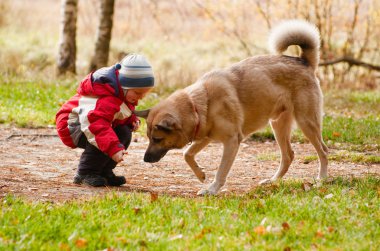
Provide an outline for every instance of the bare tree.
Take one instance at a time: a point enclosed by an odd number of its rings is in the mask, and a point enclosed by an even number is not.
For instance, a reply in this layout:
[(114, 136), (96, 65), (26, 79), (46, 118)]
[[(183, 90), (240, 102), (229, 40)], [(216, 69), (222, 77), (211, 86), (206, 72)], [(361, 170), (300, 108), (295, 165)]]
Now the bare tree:
[(114, 0), (100, 0), (100, 11), (99, 24), (97, 32), (97, 37), (94, 54), (90, 62), (89, 71), (92, 71), (96, 69), (107, 65), (108, 61), (109, 51), (113, 21), (114, 4)]
[(60, 35), (59, 50), (57, 62), (57, 69), (59, 75), (69, 72), (76, 73), (76, 64), (75, 66), (76, 58), (76, 26), (78, 6), (78, 0), (62, 0), (61, 13), (61, 30)]

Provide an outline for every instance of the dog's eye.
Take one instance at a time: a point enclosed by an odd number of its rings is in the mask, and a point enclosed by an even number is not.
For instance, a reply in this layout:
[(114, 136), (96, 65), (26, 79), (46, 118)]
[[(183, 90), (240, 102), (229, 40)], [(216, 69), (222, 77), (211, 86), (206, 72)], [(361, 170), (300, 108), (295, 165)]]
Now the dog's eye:
[(160, 143), (162, 140), (162, 138), (152, 138), (154, 144), (155, 143)]

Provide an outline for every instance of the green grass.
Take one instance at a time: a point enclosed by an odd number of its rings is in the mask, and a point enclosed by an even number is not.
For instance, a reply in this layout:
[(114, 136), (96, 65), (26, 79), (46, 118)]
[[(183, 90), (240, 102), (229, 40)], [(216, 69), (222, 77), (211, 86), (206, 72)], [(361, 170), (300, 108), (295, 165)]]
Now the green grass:
[(5, 81), (0, 79), (0, 93), (1, 97), (0, 102), (0, 123), (14, 124), (23, 127), (38, 127), (52, 125), (55, 123), (55, 114), (63, 103), (72, 95), (75, 93), (76, 83), (64, 81), (60, 83), (53, 83), (37, 82), (13, 80), (14, 79)]
[(323, 136), (325, 140), (331, 140), (335, 142), (348, 142), (354, 144), (375, 144), (380, 145), (380, 117), (370, 116), (364, 118), (358, 119), (343, 117), (339, 117), (325, 116), (324, 121), (324, 125)]
[[(375, 155), (368, 153), (357, 153), (344, 150), (341, 150), (334, 154), (329, 154), (327, 158), (331, 161), (344, 162), (358, 163), (367, 164), (380, 164), (380, 157), (379, 155)], [(317, 155), (312, 155), (308, 156), (304, 156), (304, 162), (307, 163), (318, 160), (318, 159)]]
[[(323, 138), (329, 147), (336, 147), (337, 144), (339, 148), (358, 151), (380, 150), (380, 93), (377, 91), (369, 91), (363, 92), (346, 90), (338, 92), (334, 91), (327, 92), (325, 96), (325, 115), (323, 119)], [(274, 140), (274, 136), (270, 127), (268, 126), (261, 131), (252, 135), (251, 139), (258, 141)], [(292, 142), (303, 142), (307, 141), (300, 130), (296, 128), (293, 132)], [(345, 145), (339, 144), (344, 143)]]
[(302, 188), (301, 183), (292, 181), (271, 186), (258, 188), (243, 196), (226, 196), (198, 198), (187, 198), (160, 196), (153, 202), (149, 194), (135, 193), (114, 193), (102, 198), (94, 198), (85, 202), (71, 202), (60, 204), (29, 202), (10, 196), (3, 198), (1, 202), (0, 219), (0, 250), (64, 250), (68, 248), (75, 250), (102, 250), (108, 248), (135, 250), (146, 248), (150, 250), (282, 250), (287, 247), (297, 250), (378, 250), (380, 245), (380, 179), (375, 177), (367, 177), (360, 179), (339, 178), (305, 192)]

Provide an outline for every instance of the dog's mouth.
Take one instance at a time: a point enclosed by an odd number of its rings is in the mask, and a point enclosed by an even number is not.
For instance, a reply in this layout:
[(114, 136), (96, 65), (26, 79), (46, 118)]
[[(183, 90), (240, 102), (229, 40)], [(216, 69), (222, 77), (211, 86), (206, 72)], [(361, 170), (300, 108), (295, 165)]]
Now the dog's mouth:
[(144, 156), (144, 161), (149, 163), (153, 163), (157, 162), (162, 158), (165, 156), (168, 151), (167, 149), (162, 149), (162, 150), (151, 152), (148, 149), (146, 152)]

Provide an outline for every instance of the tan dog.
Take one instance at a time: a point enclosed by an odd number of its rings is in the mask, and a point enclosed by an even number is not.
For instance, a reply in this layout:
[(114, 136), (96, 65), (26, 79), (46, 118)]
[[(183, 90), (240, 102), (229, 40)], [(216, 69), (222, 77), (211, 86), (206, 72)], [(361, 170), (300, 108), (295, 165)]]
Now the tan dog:
[[(270, 123), (281, 151), (281, 162), (277, 171), (271, 179), (262, 182), (274, 181), (282, 177), (287, 171), (294, 157), (290, 142), (292, 124), (295, 119), (300, 128), (316, 149), (320, 162), (318, 178), (323, 178), (327, 176), (327, 148), (321, 136), (322, 114), (323, 97), (316, 74), (319, 58), (319, 33), (315, 26), (303, 21), (292, 20), (284, 23), (274, 29), (271, 34), (269, 44), (273, 52), (280, 55), (268, 55), (251, 57), (224, 69), (212, 71), (206, 74), (195, 83), (182, 90), (177, 91), (150, 110), (137, 112), (137, 116), (146, 117), (148, 127), (147, 132), (150, 142), (143, 161), (150, 162), (157, 162), (171, 149), (183, 147), (192, 142), (184, 154), (185, 159), (200, 181), (205, 181), (205, 174), (195, 160), (195, 155), (211, 141), (222, 142), (224, 147), (222, 159), (214, 180), (207, 189), (199, 191), (199, 195), (216, 194), (225, 182), (242, 140), (249, 135)], [(291, 45), (299, 45), (303, 51), (300, 57), (289, 57), (280, 54)]]

